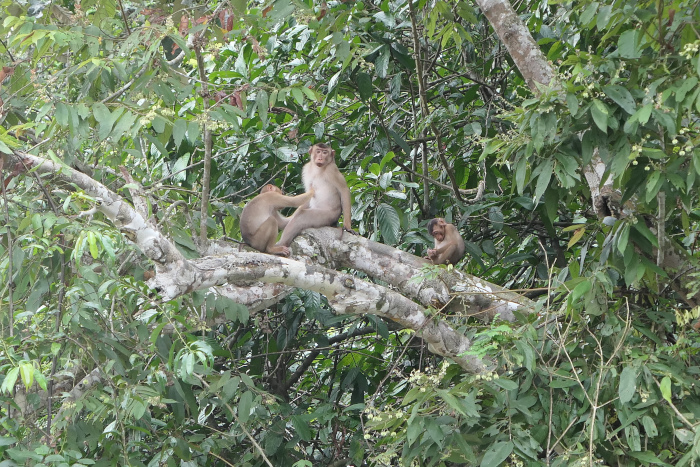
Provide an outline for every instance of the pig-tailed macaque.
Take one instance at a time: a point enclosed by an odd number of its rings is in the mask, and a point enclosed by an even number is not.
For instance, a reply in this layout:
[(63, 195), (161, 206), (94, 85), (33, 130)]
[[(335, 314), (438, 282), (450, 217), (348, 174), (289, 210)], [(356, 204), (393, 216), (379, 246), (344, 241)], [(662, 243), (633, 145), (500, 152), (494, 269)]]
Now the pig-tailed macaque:
[(335, 162), (335, 152), (329, 145), (320, 143), (314, 145), (309, 149), (310, 161), (303, 167), (302, 178), (306, 191), (315, 190), (315, 193), (309, 202), (295, 211), (287, 225), (284, 229), (278, 245), (288, 247), (296, 236), (307, 228), (330, 226), (335, 226), (342, 212), (343, 218), (343, 226), (340, 231), (340, 239), (344, 230), (356, 234), (351, 228), (351, 195), (346, 180), (339, 170)]
[(291, 218), (281, 216), (278, 210), (285, 207), (298, 207), (308, 202), (314, 195), (313, 188), (306, 193), (295, 196), (285, 196), (280, 188), (271, 184), (267, 184), (261, 189), (261, 193), (246, 204), (240, 216), (240, 230), (243, 241), (254, 249), (262, 252), (284, 256), (289, 256), (290, 252), (288, 247), (275, 245), (279, 229), (285, 227)]
[(426, 259), (431, 260), (433, 264), (455, 264), (464, 256), (465, 250), (465, 245), (463, 239), (454, 225), (448, 223), (442, 218), (434, 218), (427, 224), (428, 233), (434, 237), (435, 242), (434, 249), (428, 249)]

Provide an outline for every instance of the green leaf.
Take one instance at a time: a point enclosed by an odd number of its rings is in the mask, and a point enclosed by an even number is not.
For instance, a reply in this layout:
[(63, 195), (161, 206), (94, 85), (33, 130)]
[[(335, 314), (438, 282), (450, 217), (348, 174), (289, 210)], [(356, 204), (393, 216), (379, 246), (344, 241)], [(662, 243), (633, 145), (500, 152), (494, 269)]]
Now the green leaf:
[(618, 238), (617, 245), (618, 250), (620, 254), (624, 255), (628, 244), (630, 229), (629, 224), (625, 224), (620, 231)]
[(652, 453), (647, 451), (629, 451), (628, 454), (632, 457), (643, 462), (646, 465), (650, 464), (663, 465), (669, 465), (662, 461)]
[(599, 4), (598, 2), (594, 2), (589, 4), (581, 15), (580, 18), (580, 23), (583, 25), (588, 25), (596, 14)]
[(397, 212), (393, 207), (385, 203), (381, 203), (377, 209), (377, 218), (378, 224), (382, 237), (386, 244), (392, 245), (397, 243), (400, 226), (400, 220)]
[(646, 435), (652, 438), (658, 435), (658, 430), (654, 421), (650, 416), (646, 415), (642, 417), (642, 421), (645, 431)]
[(607, 132), (608, 126), (608, 118), (609, 112), (606, 105), (601, 101), (595, 98), (591, 107), (591, 114), (596, 125), (602, 132)]
[(266, 91), (259, 89), (256, 95), (256, 104), (261, 121), (264, 129), (267, 125), (267, 118), (269, 107), (269, 97)]
[(485, 453), (481, 463), (481, 467), (491, 467), (498, 466), (508, 458), (512, 452), (514, 447), (513, 443), (509, 441), (510, 442), (498, 442), (491, 446)]
[(518, 194), (522, 194), (524, 189), (525, 184), (528, 171), (527, 157), (521, 157), (518, 161), (516, 165), (515, 174), (516, 186)]
[(620, 382), (618, 390), (618, 393), (621, 403), (624, 404), (628, 403), (632, 398), (636, 391), (636, 371), (632, 366), (628, 366), (623, 369), (620, 375)]
[(173, 139), (177, 148), (179, 148), (182, 141), (185, 138), (187, 130), (187, 121), (184, 119), (179, 119), (174, 122), (173, 128)]
[(664, 182), (664, 179), (661, 178), (662, 173), (659, 171), (652, 172), (647, 181), (646, 188), (646, 201), (649, 202), (656, 197)]
[(34, 382), (34, 367), (32, 362), (27, 361), (23, 361), (19, 363), (19, 370), (21, 377), (22, 381), (24, 384), (26, 389), (30, 388)]
[(557, 389), (562, 388), (566, 388), (578, 385), (577, 381), (573, 379), (554, 379), (549, 385), (550, 388)]
[(0, 447), (7, 446), (17, 443), (17, 439), (13, 437), (0, 436)]
[(553, 172), (553, 159), (547, 159), (540, 167), (540, 171), (537, 182), (534, 197), (534, 201), (536, 205), (545, 191), (549, 185), (550, 180)]
[(122, 137), (125, 133), (128, 135), (130, 134), (138, 115), (128, 111), (119, 118), (116, 124), (109, 135), (113, 140), (117, 140)]
[(99, 102), (94, 104), (92, 108), (93, 114), (95, 118), (98, 123), (108, 122), (111, 117), (111, 113), (105, 104)]
[(638, 232), (644, 236), (653, 246), (658, 247), (658, 240), (654, 234), (650, 230), (646, 225), (644, 221), (640, 219), (637, 223), (633, 224), (633, 228)]
[(572, 302), (576, 302), (584, 295), (589, 292), (592, 288), (592, 283), (588, 279), (577, 284), (574, 288), (571, 294), (571, 298)]
[(575, 231), (573, 236), (571, 238), (568, 243), (567, 249), (569, 249), (574, 245), (582, 238), (585, 233), (585, 228), (580, 228)]
[(532, 346), (528, 343), (521, 339), (522, 340), (516, 340), (515, 344), (517, 348), (523, 356), (523, 365), (528, 371), (532, 372), (535, 365), (535, 354)]
[(624, 87), (620, 85), (610, 85), (602, 88), (604, 93), (624, 110), (629, 114), (633, 114), (636, 110), (636, 105), (634, 99), (629, 91)]
[(99, 256), (99, 251), (97, 245), (97, 239), (96, 235), (92, 232), (88, 232), (88, 234), (87, 238), (90, 252), (93, 259), (97, 259)]
[[(196, 143), (201, 131), (198, 122), (192, 120), (188, 125), (187, 134), (187, 138), (190, 143), (194, 144)], [(168, 153), (164, 153), (165, 156)]]
[(635, 59), (641, 57), (640, 37), (640, 29), (629, 29), (621, 34), (618, 43), (618, 50), (619, 54), (622, 58)]
[(238, 408), (238, 417), (241, 423), (246, 423), (250, 417), (251, 410), (253, 403), (253, 393), (250, 391), (244, 391), (239, 399)]
[[(298, 105), (303, 106), (304, 100), (304, 94), (301, 89), (300, 87), (296, 86), (292, 87), (290, 91), (295, 101)], [(330, 92), (330, 88), (329, 86), (329, 90)]]
[(371, 76), (367, 73), (363, 72), (359, 72), (357, 76), (357, 82), (359, 94), (362, 100), (368, 100), (372, 97), (373, 91), (373, 86)]
[(307, 441), (311, 440), (313, 436), (308, 423), (304, 418), (298, 415), (293, 415), (291, 418), (294, 427), (297, 433), (302, 440)]
[(633, 115), (630, 120), (638, 121), (643, 125), (647, 123), (650, 117), (653, 108), (653, 104), (646, 104), (646, 105), (638, 109)]
[(518, 388), (518, 384), (515, 382), (511, 380), (503, 378), (493, 379), (493, 384), (502, 388), (506, 390), (513, 390)]
[(671, 399), (672, 395), (671, 388), (671, 379), (667, 376), (665, 376), (662, 380), (660, 384), (660, 389), (662, 397), (667, 401), (667, 402), (672, 403)]
[(387, 130), (389, 134), (404, 151), (406, 155), (410, 154), (411, 150), (409, 146), (403, 138), (391, 128), (387, 128)]
[(19, 376), (19, 367), (12, 367), (7, 373), (0, 388), (0, 392), (4, 392), (10, 394), (14, 393), (14, 387)]
[[(342, 71), (339, 71), (333, 75), (330, 79), (328, 83), (328, 94), (330, 94), (334, 89), (339, 81), (340, 75)], [(301, 94), (301, 92), (299, 89), (299, 93)], [(296, 96), (295, 94), (295, 98), (296, 100)]]
[(488, 212), (488, 216), (494, 230), (499, 231), (503, 229), (504, 217), (502, 212), (500, 208), (496, 207), (491, 207)]
[(377, 76), (382, 79), (386, 78), (388, 70), (388, 66), (390, 57), (390, 49), (388, 45), (383, 45), (380, 49), (379, 54), (375, 62), (376, 72), (377, 70)]

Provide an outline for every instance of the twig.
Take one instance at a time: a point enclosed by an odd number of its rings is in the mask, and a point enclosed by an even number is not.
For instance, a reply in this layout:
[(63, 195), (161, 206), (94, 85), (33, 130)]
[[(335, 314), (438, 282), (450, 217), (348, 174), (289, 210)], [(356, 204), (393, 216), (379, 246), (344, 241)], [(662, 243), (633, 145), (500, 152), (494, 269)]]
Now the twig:
[(128, 35), (131, 35), (131, 31), (129, 26), (128, 23), (127, 16), (123, 7), (122, 0), (118, 0), (118, 2), (124, 22), (125, 27)]

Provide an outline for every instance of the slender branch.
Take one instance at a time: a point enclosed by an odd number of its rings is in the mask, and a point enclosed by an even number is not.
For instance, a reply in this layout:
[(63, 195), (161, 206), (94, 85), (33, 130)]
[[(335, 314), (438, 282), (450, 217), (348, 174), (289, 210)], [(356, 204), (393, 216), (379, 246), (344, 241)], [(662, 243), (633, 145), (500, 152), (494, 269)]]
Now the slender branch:
[[(404, 164), (396, 157), (392, 160), (403, 169), (408, 172), (421, 178), (425, 181), (444, 189), (454, 191), (453, 187), (450, 186), (437, 181), (420, 173), (415, 171)], [(477, 188), (469, 189), (459, 189), (460, 195), (471, 195), (476, 194), (475, 200), (470, 201), (465, 199), (465, 202), (474, 202), (479, 200), (483, 197), (484, 187), (484, 182), (481, 180)]]
[(123, 6), (122, 1), (123, 0), (118, 0), (119, 8), (120, 8), (125, 27), (128, 35), (131, 35), (131, 31), (129, 26), (128, 23), (128, 19)]
[(101, 101), (101, 103), (105, 104), (114, 100), (118, 98), (132, 86), (146, 71), (150, 62), (151, 61), (147, 60), (135, 75), (132, 79), (119, 89), (112, 94)]
[[(415, 10), (412, 0), (408, 2), (409, 4), (415, 55), (416, 70), (422, 114), (424, 119), (428, 119), (430, 115), (427, 100), (424, 79), (425, 79), (422, 66), (422, 56), (418, 32)], [(459, 192), (459, 186), (457, 182), (453, 171), (450, 167), (444, 154), (439, 130), (435, 124), (431, 122), (430, 126), (436, 137), (438, 155), (451, 181), (455, 195), (462, 202), (462, 198)], [(426, 164), (427, 155), (423, 154), (424, 164)], [(424, 143), (423, 148), (425, 153), (426, 146)], [(427, 164), (425, 169), (427, 172)]]
[[(293, 386), (312, 364), (315, 358), (324, 350), (328, 347), (319, 348), (310, 350), (309, 354), (299, 366), (295, 372), (288, 378), (284, 385), (284, 392), (288, 391)], [(356, 329), (352, 332), (348, 333), (348, 332), (340, 334), (329, 339), (329, 346), (343, 341), (347, 339), (376, 332), (376, 329), (372, 327), (364, 327)]]
[[(2, 192), (3, 203), (4, 207), (3, 211), (5, 219), (5, 225), (9, 227), (6, 229), (8, 258), (7, 280), (8, 296), (8, 318), (9, 334), (12, 338), (14, 334), (14, 325), (13, 292), (14, 288), (13, 279), (13, 248), (12, 230), (10, 227), (10, 221), (7, 194), (4, 180), (0, 176), (0, 184)], [(2, 174), (5, 160), (4, 157), (0, 156), (0, 174)], [(4, 328), (2, 334), (5, 335)]]
[[(205, 121), (204, 126), (204, 140), (205, 144), (204, 161), (204, 172), (202, 180), (202, 191), (200, 215), (200, 232), (199, 243), (202, 248), (206, 248), (207, 238), (207, 228), (211, 175), (212, 143), (212, 134), (210, 126)], [(208, 83), (204, 68), (204, 63), (201, 51), (203, 44), (203, 36), (199, 35), (195, 40), (194, 49), (197, 61), (202, 89), (201, 94), (203, 102), (203, 113), (208, 116), (209, 104), (209, 96)]]

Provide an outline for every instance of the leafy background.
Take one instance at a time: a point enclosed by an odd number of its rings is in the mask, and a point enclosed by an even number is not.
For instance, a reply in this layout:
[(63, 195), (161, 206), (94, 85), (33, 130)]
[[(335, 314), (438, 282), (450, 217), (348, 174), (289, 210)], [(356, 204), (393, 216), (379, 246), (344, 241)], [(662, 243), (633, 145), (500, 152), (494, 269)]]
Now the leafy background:
[[(211, 199), (207, 209), (208, 238), (239, 238), (237, 219), (244, 204), (264, 183), (274, 182), (292, 194), (301, 190), (300, 171), (310, 144), (330, 141), (353, 194), (353, 224), (362, 236), (420, 255), (431, 243), (424, 230), (428, 219), (439, 215), (458, 225), (468, 247), (459, 269), (538, 299), (539, 317), (487, 324), (449, 316), (499, 367), (493, 375), (473, 376), (429, 353), (410, 331), (391, 329), (377, 317), (335, 317), (321, 296), (300, 289), (264, 313), (253, 313), (226, 299), (201, 291), (168, 303), (154, 301), (142, 279), (151, 266), (118, 230), (98, 216), (79, 216), (95, 203), (85, 195), (33, 174), (5, 179), (0, 230), (1, 410), (0, 465), (371, 465), (616, 465), (692, 465), (700, 456), (697, 307), (698, 176), (700, 172), (697, 114), (700, 110), (698, 10), (696, 1), (521, 1), (513, 5), (557, 72), (561, 89), (535, 98), (476, 5), (467, 1), (417, 1), (133, 2), (108, 0), (37, 2), (2, 2), (2, 152), (21, 149), (72, 165), (129, 198), (121, 166), (142, 186), (156, 220), (187, 256), (196, 257), (206, 133), (212, 132)], [(622, 216), (601, 222), (595, 214), (582, 167), (599, 156), (613, 180)], [(99, 383), (67, 394), (95, 368), (105, 372)], [(678, 255), (676, 264), (657, 261), (660, 240)], [(486, 185), (483, 199), (474, 199), (480, 182)]]

